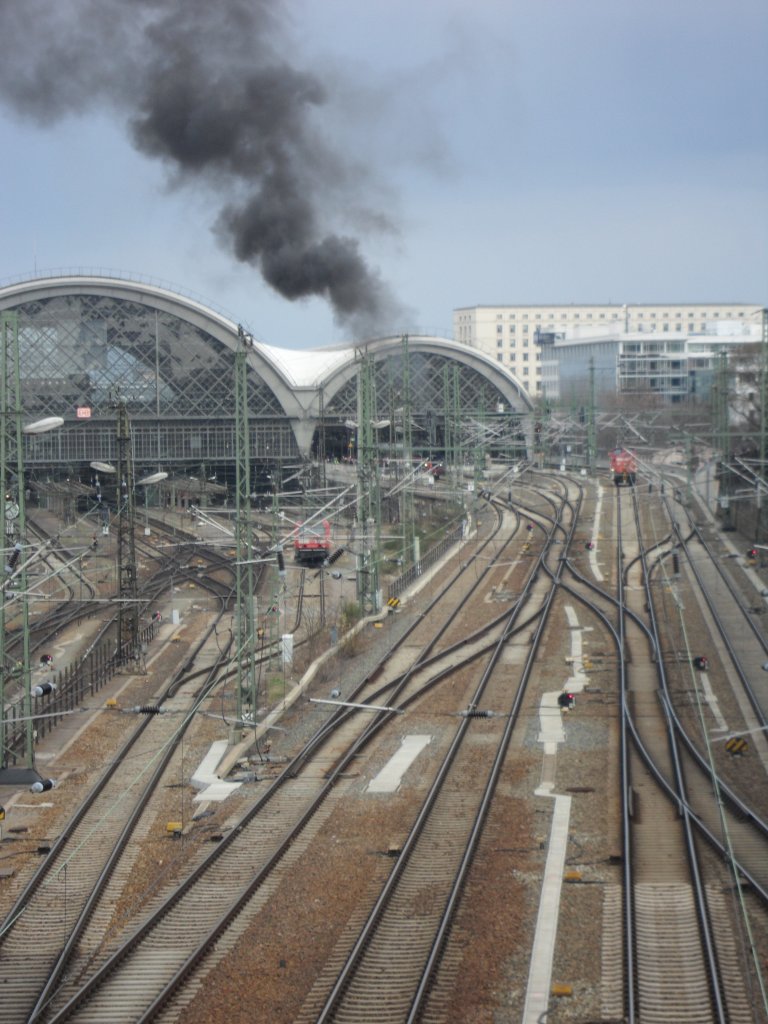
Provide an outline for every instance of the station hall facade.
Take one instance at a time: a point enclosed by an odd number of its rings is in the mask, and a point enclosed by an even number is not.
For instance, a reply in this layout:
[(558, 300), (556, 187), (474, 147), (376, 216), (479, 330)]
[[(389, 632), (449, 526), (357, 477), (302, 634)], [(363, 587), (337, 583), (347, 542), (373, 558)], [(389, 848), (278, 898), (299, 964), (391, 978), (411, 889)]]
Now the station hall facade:
[[(117, 395), (130, 416), (134, 463), (140, 472), (173, 465), (175, 472), (219, 474), (219, 480), (231, 477), (235, 456), (235, 354), (243, 336), (238, 324), (202, 304), (167, 289), (139, 280), (72, 273), (23, 281), (0, 289), (0, 313), (4, 327), (5, 373), (11, 372), (9, 350), (17, 347), (24, 421), (61, 416), (65, 422), (59, 430), (24, 438), (26, 470), (78, 475), (94, 461), (112, 462), (116, 456), (115, 403)], [(441, 337), (415, 335), (364, 340), (352, 345), (300, 351), (277, 348), (254, 340), (248, 347), (247, 398), (250, 456), (256, 466), (307, 464), (352, 454), (359, 409), (358, 375), (364, 362), (372, 367), (373, 418), (383, 447), (398, 448), (398, 424), (407, 415), (414, 453), (440, 454), (453, 421), (503, 421), (505, 435), (522, 439), (532, 401), (516, 376), (482, 353)]]

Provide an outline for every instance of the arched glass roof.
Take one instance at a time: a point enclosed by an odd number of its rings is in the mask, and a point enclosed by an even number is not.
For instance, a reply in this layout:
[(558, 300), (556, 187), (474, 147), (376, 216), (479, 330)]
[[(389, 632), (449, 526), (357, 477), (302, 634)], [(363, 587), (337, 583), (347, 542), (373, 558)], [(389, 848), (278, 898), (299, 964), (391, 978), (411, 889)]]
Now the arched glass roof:
[[(0, 312), (11, 312), (18, 327), (21, 388), (25, 417), (63, 416), (66, 426), (54, 436), (36, 438), (29, 453), (33, 462), (110, 459), (113, 449), (114, 396), (124, 402), (131, 420), (137, 457), (151, 463), (210, 461), (234, 458), (234, 353), (239, 345), (237, 324), (197, 302), (160, 287), (133, 280), (85, 275), (63, 275), (22, 282), (0, 289)], [(400, 338), (367, 341), (360, 347), (302, 351), (285, 350), (255, 342), (249, 350), (248, 400), (253, 458), (308, 458), (320, 419), (337, 424), (355, 416), (357, 407), (356, 379), (362, 351), (375, 360), (377, 416), (385, 416), (393, 404), (402, 404), (405, 349)], [(474, 350), (445, 339), (419, 336), (407, 340), (409, 378), (415, 418), (429, 414), (431, 422), (444, 411), (447, 372), (456, 373), (461, 407), (474, 415), (505, 410), (522, 415), (530, 410), (530, 400), (521, 385), (504, 370)]]

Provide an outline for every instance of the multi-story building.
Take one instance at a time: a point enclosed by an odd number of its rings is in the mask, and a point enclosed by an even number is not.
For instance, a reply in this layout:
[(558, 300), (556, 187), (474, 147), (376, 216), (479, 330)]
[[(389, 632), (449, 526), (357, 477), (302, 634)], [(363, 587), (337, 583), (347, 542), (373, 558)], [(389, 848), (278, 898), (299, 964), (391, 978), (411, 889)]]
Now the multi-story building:
[(714, 353), (733, 344), (759, 340), (763, 308), (759, 305), (738, 303), (677, 304), (535, 305), (474, 306), (455, 309), (453, 315), (454, 340), (480, 350), (507, 368), (532, 395), (547, 393), (556, 398), (556, 387), (564, 375), (572, 379), (577, 371), (584, 378), (591, 357), (598, 355), (603, 371), (612, 370), (615, 390), (654, 391), (658, 394), (688, 394), (691, 383), (690, 370), (710, 371)]

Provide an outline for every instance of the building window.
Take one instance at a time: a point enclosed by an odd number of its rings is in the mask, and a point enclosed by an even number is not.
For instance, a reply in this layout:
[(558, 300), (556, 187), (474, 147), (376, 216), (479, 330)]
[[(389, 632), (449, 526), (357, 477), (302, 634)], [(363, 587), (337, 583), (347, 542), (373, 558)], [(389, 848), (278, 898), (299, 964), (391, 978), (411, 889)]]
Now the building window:
[(503, 344), (503, 342), (500, 338), (498, 341), (497, 339), (497, 348), (502, 348)]
[(514, 335), (516, 329), (514, 325), (511, 325), (509, 329), (510, 330), (510, 334)]
[(526, 324), (523, 328), (524, 333), (528, 333), (529, 329), (529, 326), (527, 325)]
[(523, 314), (523, 318), (524, 320), (528, 320), (528, 314)]
[(688, 330), (689, 332), (693, 332), (695, 328), (695, 324), (693, 322), (689, 322), (688, 325)]
[(499, 335), (503, 333), (503, 325), (499, 324), (496, 329)]
[(523, 356), (523, 361), (526, 362), (528, 361), (529, 357), (528, 353), (524, 353)]
[(669, 325), (666, 321), (664, 324), (663, 322), (662, 329), (664, 331), (668, 331), (669, 329)]
[(497, 354), (497, 361), (501, 363), (502, 361), (503, 363), (503, 355), (501, 354)]

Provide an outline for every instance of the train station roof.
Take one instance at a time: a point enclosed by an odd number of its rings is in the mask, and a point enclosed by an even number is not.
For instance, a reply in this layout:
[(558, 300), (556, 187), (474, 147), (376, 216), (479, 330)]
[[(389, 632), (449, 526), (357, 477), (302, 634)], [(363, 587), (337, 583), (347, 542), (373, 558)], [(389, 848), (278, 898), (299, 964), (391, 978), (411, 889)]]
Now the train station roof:
[[(261, 343), (229, 315), (163, 285), (139, 278), (80, 272), (46, 274), (0, 287), (0, 313), (14, 313), (17, 321), (25, 411), (38, 416), (63, 416), (71, 441), (62, 459), (110, 458), (107, 451), (97, 454), (81, 423), (71, 423), (84, 410), (91, 423), (112, 421), (116, 390), (130, 410), (135, 430), (147, 430), (148, 461), (157, 462), (164, 448), (170, 458), (181, 458), (189, 463), (223, 457), (232, 446), (225, 436), (234, 417), (234, 359), (243, 335), (248, 339), (248, 414), (273, 425), (271, 438), (265, 428), (258, 440), (268, 460), (279, 446), (282, 458), (308, 452), (320, 421), (341, 424), (356, 417), (356, 379), (364, 356), (376, 364), (378, 402), (392, 404), (402, 383), (406, 351), (411, 364), (410, 386), (421, 416), (441, 417), (446, 407), (446, 368), (456, 374), (457, 404), (475, 414), (527, 414), (533, 405), (524, 385), (498, 362), (474, 348), (443, 337), (419, 334), (362, 339), (354, 343), (322, 348), (290, 349)], [(42, 458), (53, 448), (40, 441), (36, 449)], [(215, 439), (210, 424), (219, 423)]]

